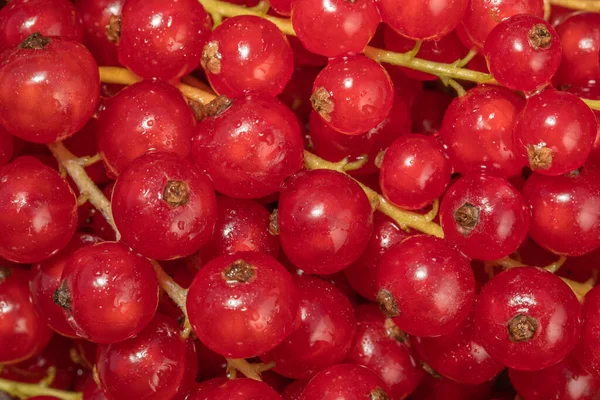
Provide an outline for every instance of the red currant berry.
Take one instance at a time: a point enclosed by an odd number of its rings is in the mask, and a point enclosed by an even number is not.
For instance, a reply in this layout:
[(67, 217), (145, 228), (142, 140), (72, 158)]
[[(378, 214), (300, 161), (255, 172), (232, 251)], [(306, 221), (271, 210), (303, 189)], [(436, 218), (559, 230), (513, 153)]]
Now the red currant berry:
[(390, 78), (385, 69), (378, 63), (364, 56), (360, 55), (330, 60), (327, 66), (322, 70), (314, 81), (311, 101), (313, 108), (330, 127), (342, 133), (353, 135), (361, 134), (374, 128), (382, 122), (388, 115), (394, 103), (394, 89)]
[(352, 399), (384, 399), (391, 398), (389, 390), (383, 381), (372, 371), (364, 367), (352, 364), (337, 364), (322, 371), (309, 381), (304, 390), (302, 395), (301, 400), (310, 400), (319, 399), (323, 400)]
[(571, 289), (559, 278), (550, 272), (534, 267), (518, 267), (504, 271), (485, 284), (475, 305), (474, 323), (479, 342), (492, 357), (510, 368), (527, 371), (538, 370), (549, 367), (563, 360), (575, 346), (579, 338), (580, 326), (580, 305)]
[(298, 289), (300, 302), (298, 314), (300, 322), (293, 333), (274, 349), (261, 356), (264, 362), (275, 362), (274, 371), (283, 376), (295, 379), (304, 379), (309, 378), (325, 368), (343, 361), (350, 350), (356, 326), (356, 322), (351, 304), (343, 294), (331, 284), (320, 279), (305, 275), (294, 277), (294, 281)]
[(254, 252), (242, 252), (215, 258), (199, 270), (191, 285), (187, 298), (187, 309), (191, 325), (199, 339), (209, 348), (217, 353), (230, 358), (246, 358), (263, 354), (278, 345), (294, 330), (299, 298), (298, 292), (290, 275), (285, 268), (268, 255)]
[(290, 16), (291, 14), (292, 0), (272, 0), (268, 3), (273, 11), (282, 16)]
[(216, 199), (212, 185), (207, 176), (190, 161), (174, 153), (160, 152), (152, 152), (138, 158), (120, 175), (114, 187), (112, 197), (112, 211), (115, 223), (122, 236), (122, 240), (145, 257), (163, 260), (184, 257), (195, 253), (211, 239), (217, 217), (217, 208)]
[(497, 177), (484, 175), (462, 177), (449, 188), (442, 201), (440, 208), (440, 221), (447, 241), (457, 246), (459, 250), (472, 259), (485, 260), (495, 260), (508, 256), (518, 248), (525, 239), (528, 231), (530, 216), (530, 210), (520, 192), (504, 179)]
[(468, 173), (488, 173), (508, 177), (519, 174), (526, 163), (520, 149), (513, 144), (513, 131), (518, 116), (525, 105), (524, 100), (518, 95), (503, 87), (483, 85), (469, 90), (466, 95), (454, 99), (446, 112), (440, 132), (440, 136), (447, 147), (447, 151), (455, 171), (463, 174)]
[(442, 195), (449, 183), (452, 170), (450, 162), (445, 155), (442, 147), (436, 137), (413, 134), (400, 137), (395, 140), (385, 152), (381, 165), (379, 181), (383, 194), (387, 200), (402, 208), (413, 210), (421, 209)]
[(545, 175), (560, 175), (574, 170), (582, 166), (591, 151), (597, 132), (596, 120), (594, 114), (584, 102), (575, 95), (570, 93), (557, 91), (550, 89), (529, 98), (523, 111), (519, 118), (513, 134), (515, 146), (522, 154), (528, 158), (530, 169)]
[(38, 314), (29, 298), (29, 289), (28, 285), (30, 274), (26, 269), (0, 267), (0, 316), (0, 339), (3, 344), (0, 348), (0, 364), (12, 364), (29, 358), (43, 349), (48, 343), (52, 336), (52, 332), (47, 326), (45, 322)]
[(226, 20), (212, 32), (202, 52), (202, 66), (213, 89), (219, 94), (231, 97), (237, 97), (247, 93), (257, 93), (269, 96), (276, 96), (281, 93), (291, 77), (294, 68), (293, 57), (293, 52), (285, 36), (273, 23), (257, 16), (237, 16)]
[(0, 166), (7, 164), (12, 158), (14, 151), (14, 141), (13, 136), (8, 133), (1, 125), (0, 128)]
[(83, 21), (85, 31), (84, 36), (84, 43), (94, 56), (99, 65), (119, 65), (117, 54), (117, 48), (114, 40), (108, 38), (115, 33), (110, 28), (115, 22), (115, 18), (119, 18), (125, 0), (98, 0), (94, 1), (84, 0), (75, 0), (75, 4)]
[(125, 66), (129, 68), (136, 74), (145, 78), (157, 78), (167, 80), (175, 79), (190, 73), (199, 65), (203, 48), (208, 38), (212, 26), (210, 18), (200, 3), (194, 0), (184, 0), (164, 2), (163, 0), (127, 0), (124, 4), (122, 11), (120, 35), (118, 49), (118, 60)]
[(98, 119), (95, 125), (98, 143), (98, 150), (102, 155), (108, 170), (112, 175), (117, 176), (136, 158), (151, 150), (174, 152), (184, 158), (190, 157), (191, 149), (191, 140), (194, 134), (195, 122), (195, 117), (182, 95), (176, 88), (166, 83), (158, 81), (144, 81), (130, 86), (124, 89), (115, 96), (105, 101), (98, 115)]
[(303, 142), (298, 122), (294, 114), (277, 99), (255, 95), (236, 99), (223, 111), (212, 117), (206, 118), (199, 124), (196, 137), (193, 142), (193, 152), (194, 162), (204, 169), (212, 179), (215, 189), (219, 192), (234, 198), (260, 198), (276, 192), (284, 180), (302, 167), (303, 153)]
[(382, 18), (383, 22), (387, 23), (390, 27), (405, 37), (416, 40), (438, 40), (452, 31), (458, 25), (466, 11), (469, 1), (467, 0), (446, 0), (442, 1), (436, 0), (380, 0), (378, 5)]
[(154, 318), (140, 334), (132, 338), (122, 342), (99, 346), (96, 366), (100, 383), (108, 400), (115, 400), (127, 398), (138, 399), (174, 399), (179, 389), (188, 383), (184, 381), (186, 377), (186, 370), (185, 366), (189, 358), (188, 353), (194, 351), (191, 341), (183, 339), (180, 334), (180, 328), (174, 320), (157, 313)]
[(369, 200), (359, 185), (346, 175), (332, 170), (301, 171), (285, 182), (281, 188), (278, 212), (278, 221), (281, 245), (285, 254), (294, 265), (308, 273), (329, 274), (340, 271), (358, 259), (367, 246), (372, 230), (372, 209)]
[[(435, 376), (428, 374), (414, 393), (411, 398), (422, 400), (496, 400), (492, 395), (492, 386), (494, 382), (490, 381), (479, 385), (465, 385), (443, 377)], [(508, 400), (513, 399), (514, 395), (512, 396)]]
[(137, 334), (152, 320), (158, 305), (158, 284), (152, 265), (145, 259), (131, 253), (124, 245), (114, 242), (102, 242), (79, 249), (67, 260), (62, 274), (60, 286), (54, 294), (54, 302), (65, 310), (70, 325), (78, 335), (90, 341), (103, 344), (120, 342)]
[(511, 17), (501, 22), (491, 30), (485, 42), (484, 51), (490, 72), (499, 83), (512, 89), (526, 91), (534, 91), (548, 84), (557, 71), (560, 64), (562, 50), (558, 34), (548, 23), (541, 18), (532, 15), (520, 14)]
[(213, 380), (217, 384), (207, 389), (203, 388), (201, 391), (193, 392), (186, 400), (281, 400), (282, 398), (279, 394), (266, 383), (244, 378), (238, 379), (219, 381)]
[(384, 314), (393, 319), (400, 329), (416, 336), (436, 336), (450, 333), (458, 327), (467, 317), (472, 306), (475, 293), (475, 279), (467, 258), (452, 248), (443, 240), (431, 236), (417, 235), (406, 239), (388, 250), (384, 255), (380, 264), (377, 281), (379, 289), (377, 299)]
[(45, 36), (59, 37), (81, 43), (84, 33), (82, 21), (71, 1), (66, 0), (13, 0), (0, 10), (0, 50), (5, 50), (17, 45), (35, 32)]
[(77, 201), (67, 182), (54, 170), (32, 157), (28, 156), (18, 158), (10, 164), (0, 168), (0, 229), (0, 256), (11, 261), (22, 263), (29, 263), (42, 261), (66, 246), (73, 235), (77, 225)]
[(308, 382), (305, 380), (295, 380), (285, 388), (285, 390), (281, 393), (283, 400), (301, 400), (302, 393), (305, 387)]
[(583, 320), (581, 337), (574, 352), (574, 356), (583, 368), (596, 376), (600, 376), (600, 355), (598, 351), (600, 343), (600, 337), (597, 333), (599, 329), (600, 317), (600, 288), (598, 287), (588, 292), (584, 298), (582, 310), (582, 316)]
[(293, 0), (291, 22), (297, 37), (309, 51), (328, 57), (338, 57), (349, 53), (360, 54), (375, 35), (380, 19), (375, 0), (357, 0), (352, 2), (344, 0), (333, 0), (329, 1), (317, 0)]
[(49, 143), (64, 139), (74, 134), (85, 125), (88, 120), (96, 111), (99, 98), (99, 90), (100, 84), (98, 68), (90, 52), (81, 44), (59, 38), (44, 37), (36, 33), (27, 38), (20, 45), (5, 53), (0, 64), (0, 122), (9, 133), (25, 140), (38, 143)]

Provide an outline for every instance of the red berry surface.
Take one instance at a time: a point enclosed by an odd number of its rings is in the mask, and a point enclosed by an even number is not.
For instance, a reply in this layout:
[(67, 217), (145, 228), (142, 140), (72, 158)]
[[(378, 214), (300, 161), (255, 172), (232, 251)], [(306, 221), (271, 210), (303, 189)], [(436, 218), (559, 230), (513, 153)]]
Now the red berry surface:
[(8, 133), (5, 129), (0, 126), (0, 166), (7, 164), (11, 159), (13, 155), (14, 151), (14, 140), (13, 136)]
[(581, 334), (578, 344), (574, 352), (575, 359), (584, 369), (595, 376), (600, 376), (600, 355), (598, 351), (600, 339), (597, 333), (599, 329), (600, 317), (600, 289), (594, 288), (585, 295), (582, 308), (582, 318), (583, 320)]
[(282, 398), (276, 391), (263, 382), (242, 378), (243, 379), (224, 380), (220, 382), (216, 382), (212, 388), (204, 389), (200, 392), (193, 392), (187, 400), (281, 400)]
[(114, 22), (114, 18), (119, 17), (125, 0), (98, 0), (94, 1), (82, 0), (76, 0), (74, 3), (83, 22), (84, 30), (84, 34), (83, 41), (87, 48), (91, 51), (99, 65), (119, 65), (117, 54), (117, 48), (115, 43), (109, 39), (108, 31), (110, 22)]

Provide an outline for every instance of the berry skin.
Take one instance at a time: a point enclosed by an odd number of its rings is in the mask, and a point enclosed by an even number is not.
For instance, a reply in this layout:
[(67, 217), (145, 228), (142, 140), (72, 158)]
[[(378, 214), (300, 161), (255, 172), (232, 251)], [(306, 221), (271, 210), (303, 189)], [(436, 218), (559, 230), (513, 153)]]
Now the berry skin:
[(342, 270), (356, 260), (365, 249), (372, 231), (372, 210), (369, 200), (359, 185), (349, 177), (339, 172), (328, 170), (299, 171), (281, 186), (278, 213), (279, 236), (284, 253), (295, 266), (308, 273), (321, 274), (331, 274)]
[(193, 140), (193, 161), (207, 172), (211, 178), (217, 192), (236, 198), (260, 198), (277, 192), (285, 179), (302, 167), (303, 153), (303, 143), (300, 128), (296, 117), (283, 103), (273, 98), (255, 95), (234, 99), (227, 108), (215, 116), (206, 118), (199, 124), (196, 135)]
[(466, 95), (454, 99), (446, 111), (440, 131), (440, 137), (447, 147), (447, 152), (455, 171), (463, 174), (480, 173), (488, 173), (505, 177), (509, 177), (519, 174), (526, 163), (520, 149), (513, 142), (513, 132), (518, 116), (525, 105), (524, 100), (517, 94), (503, 87), (483, 85), (469, 90)]
[(390, 78), (385, 69), (378, 63), (362, 55), (358, 55), (335, 59), (331, 59), (328, 64), (319, 74), (313, 84), (313, 93), (311, 97), (313, 108), (330, 127), (339, 132), (351, 135), (358, 135), (373, 129), (387, 117), (394, 103), (394, 89)]
[(254, 16), (239, 16), (227, 19), (212, 32), (203, 50), (201, 63), (212, 87), (219, 94), (231, 97), (238, 97), (248, 93), (256, 93), (268, 96), (276, 96), (280, 94), (290, 79), (294, 69), (293, 52), (286, 38), (276, 25), (265, 19)]
[(0, 125), (0, 166), (6, 165), (11, 159), (13, 155), (14, 149), (14, 140), (12, 136)]
[(580, 304), (571, 289), (559, 278), (550, 272), (534, 267), (515, 267), (500, 273), (484, 285), (474, 309), (474, 323), (479, 342), (492, 357), (510, 368), (526, 371), (540, 370), (556, 364), (565, 358), (578, 343), (580, 328)]
[(80, 337), (99, 344), (117, 343), (140, 333), (153, 318), (158, 305), (158, 284), (152, 265), (145, 259), (130, 252), (123, 244), (115, 242), (103, 242), (81, 248), (69, 257), (63, 271), (59, 288), (54, 294), (54, 301), (65, 310), (70, 325)]
[(60, 38), (44, 37), (38, 34), (33, 34), (18, 46), (5, 52), (0, 67), (0, 122), (9, 133), (27, 141), (38, 143), (49, 143), (62, 140), (74, 134), (85, 125), (88, 120), (96, 111), (99, 98), (100, 82), (98, 68), (91, 54), (82, 44)]
[(574, 94), (549, 89), (528, 99), (525, 107), (519, 118), (513, 134), (515, 148), (528, 158), (530, 167), (533, 171), (546, 175), (561, 175), (572, 171), (582, 166), (590, 153), (597, 133), (596, 120), (594, 114), (586, 104)]
[(112, 211), (115, 223), (122, 236), (122, 241), (128, 244), (137, 252), (148, 258), (163, 260), (184, 257), (195, 253), (211, 239), (217, 217), (217, 208), (216, 199), (212, 185), (207, 176), (190, 161), (174, 153), (152, 152), (138, 158), (120, 175), (114, 187), (112, 197)]
[(542, 18), (531, 15), (522, 14), (513, 16), (499, 23), (489, 34), (484, 46), (484, 52), (490, 72), (499, 83), (511, 89), (525, 91), (535, 91), (548, 84), (557, 71), (560, 64), (562, 50), (559, 37), (555, 30)]
[(530, 216), (530, 211), (522, 195), (507, 181), (501, 178), (489, 175), (475, 175), (461, 178), (454, 183), (445, 194), (440, 206), (440, 222), (445, 235), (445, 240), (454, 245), (471, 259), (486, 260), (496, 260), (507, 256), (516, 250), (525, 239), (528, 231)]
[(445, 155), (442, 147), (436, 137), (413, 134), (403, 136), (395, 140), (385, 152), (381, 166), (379, 181), (383, 194), (387, 200), (402, 208), (413, 210), (421, 209), (442, 195), (449, 183), (452, 170), (450, 162)]
[(0, 267), (0, 315), (0, 339), (3, 344), (0, 348), (0, 364), (13, 364), (29, 358), (43, 349), (48, 343), (52, 336), (52, 332), (38, 313), (29, 299), (29, 293), (28, 282), (31, 274), (25, 269)]
[(271, 257), (262, 253), (250, 252), (240, 252), (234, 254), (217, 257), (201, 268), (191, 284), (187, 298), (187, 309), (191, 325), (198, 338), (212, 351), (229, 358), (247, 358), (263, 354), (281, 343), (295, 328), (296, 317), (298, 310), (299, 295), (289, 272)]
[(472, 306), (475, 293), (475, 279), (467, 258), (440, 239), (431, 236), (419, 235), (410, 237), (388, 250), (384, 255), (380, 264), (377, 282), (379, 288), (377, 299), (384, 314), (391, 318), (401, 330), (416, 336), (437, 336), (447, 334), (456, 329), (467, 317)]
[[(109, 39), (108, 28), (109, 24), (114, 21), (114, 18), (120, 16), (123, 5), (126, 0), (98, 0), (94, 1), (82, 0), (75, 0), (74, 3), (83, 21), (84, 29), (84, 36), (83, 41), (86, 46), (94, 56), (99, 65), (114, 66), (119, 66), (116, 44)], [(114, 16), (111, 21), (111, 16)]]
[(375, 0), (358, 0), (351, 2), (344, 0), (334, 0), (330, 1), (318, 0), (292, 0), (292, 7), (291, 22), (298, 38), (307, 49), (311, 52), (331, 58), (351, 54), (360, 54), (375, 35), (380, 19)]
[(0, 169), (0, 210), (0, 232), (0, 257), (19, 263), (29, 263), (38, 262), (46, 259), (67, 245), (74, 233), (77, 225), (77, 201), (67, 182), (54, 170), (46, 166), (34, 157), (27, 156), (19, 158)]
[(594, 288), (585, 295), (582, 308), (582, 316), (583, 322), (582, 326), (581, 337), (573, 354), (578, 363), (588, 372), (596, 376), (600, 376), (600, 355), (597, 349), (599, 348), (600, 338), (597, 333), (600, 319), (600, 288)]
[(191, 396), (186, 400), (281, 400), (282, 398), (277, 392), (265, 383), (245, 378), (240, 379), (226, 380), (220, 382), (215, 380), (215, 385), (207, 390), (203, 388), (202, 392), (192, 392)]
[(316, 399), (325, 400), (338, 400), (387, 399), (391, 397), (388, 394), (389, 390), (383, 381), (372, 371), (364, 367), (352, 364), (337, 364), (322, 371), (309, 381), (305, 388), (300, 400), (312, 400)]
[(156, 78), (169, 81), (188, 74), (199, 65), (203, 48), (209, 36), (212, 25), (210, 18), (202, 6), (196, 0), (182, 0), (165, 2), (161, 0), (127, 0), (122, 8), (121, 27), (118, 49), (118, 58), (121, 63), (143, 78)]

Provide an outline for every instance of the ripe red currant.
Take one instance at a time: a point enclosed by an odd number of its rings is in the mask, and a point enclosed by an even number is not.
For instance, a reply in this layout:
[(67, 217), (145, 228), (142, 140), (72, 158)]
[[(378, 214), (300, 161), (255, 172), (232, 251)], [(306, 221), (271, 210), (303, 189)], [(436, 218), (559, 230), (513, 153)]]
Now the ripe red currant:
[(229, 380), (221, 380), (217, 381), (217, 379), (213, 380), (214, 384), (207, 388), (203, 387), (200, 391), (192, 392), (188, 400), (281, 400), (281, 396), (273, 389), (265, 383), (245, 378)]
[(311, 379), (304, 389), (301, 400), (306, 400), (321, 399), (325, 400), (342, 399), (383, 399), (390, 398), (389, 389), (381, 379), (372, 371), (364, 367), (352, 364), (338, 364), (324, 370)]
[(113, 32), (109, 32), (109, 26), (114, 23), (114, 19), (119, 17), (125, 0), (98, 0), (94, 1), (82, 0), (75, 0), (74, 3), (83, 21), (84, 27), (84, 43), (94, 56), (99, 65), (108, 66), (119, 65), (117, 54), (117, 49), (115, 41), (111, 41), (109, 37)]

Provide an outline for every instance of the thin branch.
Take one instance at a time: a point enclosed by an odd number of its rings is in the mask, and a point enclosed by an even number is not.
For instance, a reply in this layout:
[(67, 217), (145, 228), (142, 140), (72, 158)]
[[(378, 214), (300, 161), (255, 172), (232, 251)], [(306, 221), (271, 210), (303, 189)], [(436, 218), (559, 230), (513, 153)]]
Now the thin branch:
[(0, 379), (0, 390), (7, 393), (12, 396), (22, 398), (27, 398), (37, 396), (48, 396), (63, 400), (83, 400), (83, 393), (64, 391), (46, 387), (39, 384), (32, 384)]
[(231, 378), (234, 379), (236, 375), (235, 371), (238, 371), (248, 378), (262, 382), (261, 373), (267, 371), (275, 366), (275, 362), (267, 363), (255, 363), (253, 364), (248, 362), (244, 359), (227, 359), (228, 370)]
[(600, 0), (550, 0), (551, 5), (559, 6), (564, 7), (570, 9), (582, 11), (600, 11)]

